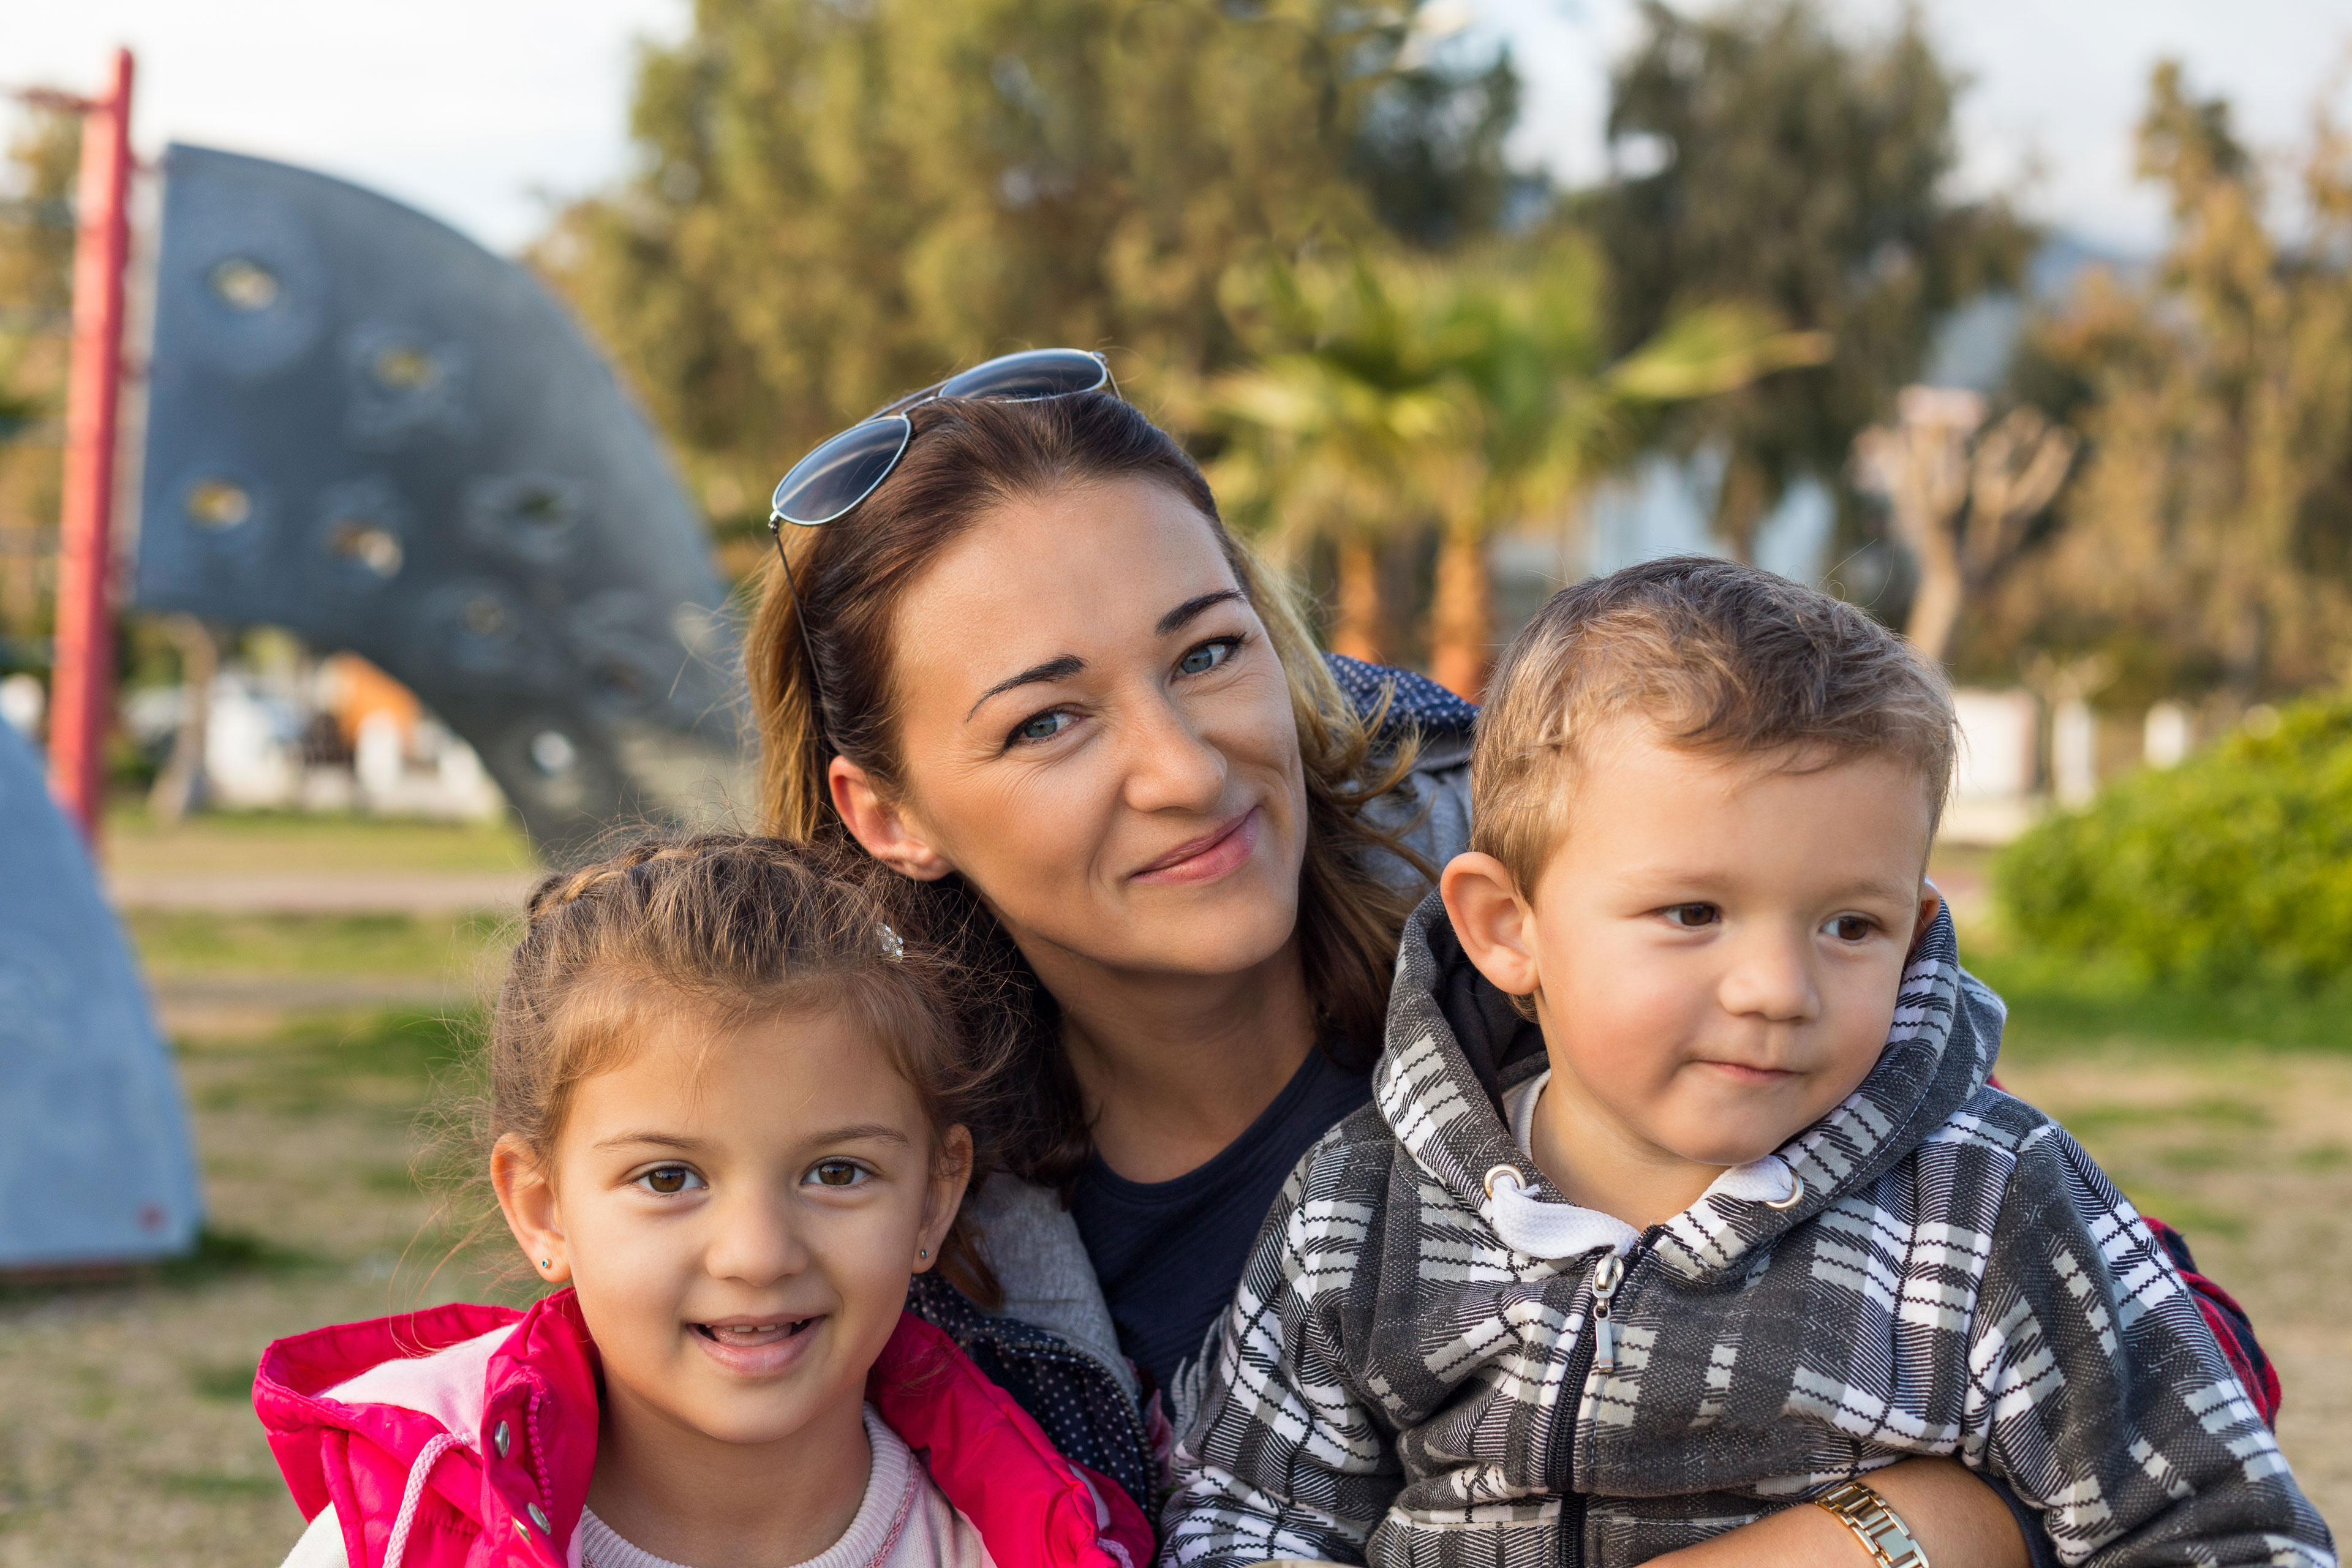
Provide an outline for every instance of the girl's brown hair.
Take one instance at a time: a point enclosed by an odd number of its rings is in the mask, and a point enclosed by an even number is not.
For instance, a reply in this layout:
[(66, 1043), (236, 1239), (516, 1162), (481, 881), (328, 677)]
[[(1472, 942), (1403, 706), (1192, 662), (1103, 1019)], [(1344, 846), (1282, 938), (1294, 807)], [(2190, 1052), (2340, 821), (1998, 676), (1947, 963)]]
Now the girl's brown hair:
[[(1297, 930), (1309, 994), (1324, 1025), (1357, 1050), (1379, 1048), (1398, 940), (1415, 896), (1383, 880), (1371, 862), (1381, 852), (1434, 874), (1366, 808), (1402, 783), (1413, 759), (1412, 744), (1375, 756), (1381, 715), (1359, 716), (1337, 685), (1278, 579), (1224, 528), (1206, 480), (1176, 442), (1120, 398), (1099, 392), (1029, 404), (941, 399), (911, 411), (912, 439), (896, 472), (848, 517), (820, 528), (784, 527), (794, 594), (772, 562), (746, 655), (762, 749), (762, 800), (768, 831), (801, 842), (847, 837), (832, 805), (826, 771), (836, 753), (857, 764), (887, 796), (904, 786), (893, 679), (897, 610), (907, 593), (943, 549), (999, 505), (1092, 483), (1140, 479), (1171, 489), (1200, 512), (1261, 621), (1289, 683), (1309, 809)], [(1003, 1160), (1024, 1177), (1058, 1186), (1076, 1173), (1092, 1150), (1086, 1115), (1059, 1042), (1054, 1006), (1006, 936), (957, 877), (919, 887), (928, 929), (958, 946), (968, 972), (1009, 977), (1023, 1094), (1016, 1121), (999, 1130)], [(1003, 1008), (1008, 997), (993, 987), (986, 1005)]]
[[(686, 1015), (721, 1032), (785, 1010), (845, 1016), (883, 1049), (920, 1100), (935, 1136), (952, 1125), (985, 1127), (984, 1095), (1003, 1076), (983, 1038), (962, 1034), (955, 1016), (959, 999), (971, 995), (949, 952), (908, 934), (907, 884), (866, 858), (820, 845), (730, 836), (643, 841), (600, 863), (543, 878), (527, 902), (528, 931), (514, 952), (490, 1022), (488, 1140), (513, 1137), (543, 1166), (551, 1160), (578, 1084), (625, 1063), (657, 1022)], [(942, 1247), (941, 1266), (965, 1291), (984, 1300), (995, 1293), (960, 1226)]]

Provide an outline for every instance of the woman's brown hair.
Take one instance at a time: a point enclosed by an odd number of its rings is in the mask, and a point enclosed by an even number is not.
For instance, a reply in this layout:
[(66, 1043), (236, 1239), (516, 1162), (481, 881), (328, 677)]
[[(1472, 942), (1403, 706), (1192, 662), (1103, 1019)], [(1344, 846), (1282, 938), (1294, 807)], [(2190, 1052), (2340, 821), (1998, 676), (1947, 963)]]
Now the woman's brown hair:
[[(772, 562), (746, 657), (762, 748), (762, 802), (768, 831), (788, 839), (824, 840), (847, 837), (832, 805), (826, 771), (835, 753), (858, 765), (886, 796), (904, 786), (892, 681), (896, 613), (905, 595), (943, 549), (1001, 504), (1090, 483), (1139, 479), (1168, 487), (1200, 512), (1266, 630), (1291, 691), (1309, 805), (1297, 931), (1309, 996), (1326, 1027), (1360, 1052), (1379, 1048), (1401, 926), (1415, 898), (1381, 879), (1374, 857), (1394, 855), (1433, 875), (1398, 838), (1366, 816), (1370, 803), (1401, 784), (1412, 764), (1412, 742), (1376, 755), (1380, 715), (1360, 716), (1337, 686), (1281, 582), (1225, 529), (1205, 479), (1175, 441), (1120, 398), (1098, 392), (1028, 404), (941, 399), (911, 411), (912, 439), (896, 472), (852, 514), (823, 528), (784, 527), (793, 593)], [(1012, 977), (965, 1013), (1013, 1005), (1023, 1086), (1017, 1123), (999, 1130), (1003, 1161), (1023, 1177), (1058, 1186), (1074, 1175), (1092, 1151), (1086, 1113), (1059, 1042), (1055, 1008), (1006, 936), (957, 877), (924, 886), (927, 931), (962, 952), (966, 973)]]

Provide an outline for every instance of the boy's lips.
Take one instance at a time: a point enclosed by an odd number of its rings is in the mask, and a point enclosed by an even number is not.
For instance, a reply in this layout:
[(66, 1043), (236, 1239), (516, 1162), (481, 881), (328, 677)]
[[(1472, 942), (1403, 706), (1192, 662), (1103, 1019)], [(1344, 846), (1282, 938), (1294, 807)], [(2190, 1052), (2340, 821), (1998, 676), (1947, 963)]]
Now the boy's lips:
[(1720, 1070), (1737, 1083), (1754, 1086), (1764, 1086), (1786, 1081), (1799, 1076), (1795, 1069), (1773, 1068), (1717, 1059), (1703, 1059), (1702, 1065)]
[(806, 1353), (814, 1336), (811, 1331), (825, 1321), (823, 1314), (809, 1316), (737, 1317), (691, 1324), (698, 1342), (722, 1368), (743, 1376), (771, 1376), (786, 1371)]
[(1211, 833), (1181, 845), (1134, 873), (1132, 879), (1139, 882), (1170, 883), (1203, 881), (1221, 876), (1245, 861), (1255, 850), (1261, 809), (1254, 806)]

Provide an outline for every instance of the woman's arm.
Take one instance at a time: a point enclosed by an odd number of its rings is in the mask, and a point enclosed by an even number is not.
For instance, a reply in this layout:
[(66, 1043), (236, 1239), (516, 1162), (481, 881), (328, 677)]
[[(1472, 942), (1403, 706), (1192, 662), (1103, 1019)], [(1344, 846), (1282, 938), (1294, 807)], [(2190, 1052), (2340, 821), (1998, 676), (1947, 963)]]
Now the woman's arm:
[[(1916, 1458), (1869, 1474), (1865, 1479), (1900, 1516), (1935, 1568), (2026, 1568), (2033, 1562), (2019, 1523), (1997, 1490), (1955, 1459)], [(1869, 1568), (1873, 1559), (1851, 1530), (1823, 1509), (1807, 1504), (1789, 1508), (1701, 1544), (1651, 1560), (1653, 1568)]]

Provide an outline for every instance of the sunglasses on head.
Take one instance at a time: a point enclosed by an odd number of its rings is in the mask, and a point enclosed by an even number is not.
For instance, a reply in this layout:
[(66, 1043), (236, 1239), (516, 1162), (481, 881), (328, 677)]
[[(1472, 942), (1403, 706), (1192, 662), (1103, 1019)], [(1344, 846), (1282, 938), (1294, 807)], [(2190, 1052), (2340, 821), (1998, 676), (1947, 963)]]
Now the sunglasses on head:
[(836, 521), (859, 506), (892, 474), (910, 444), (913, 429), (908, 411), (941, 397), (1029, 403), (1117, 387), (1101, 353), (1058, 348), (1021, 352), (998, 357), (893, 403), (878, 414), (818, 445), (783, 477), (773, 493), (770, 525), (780, 540), (783, 523), (811, 528)]

